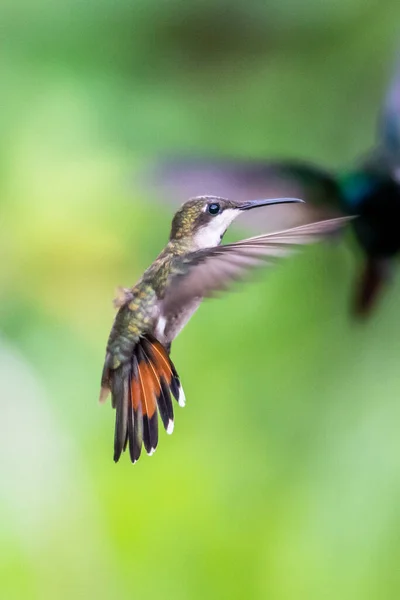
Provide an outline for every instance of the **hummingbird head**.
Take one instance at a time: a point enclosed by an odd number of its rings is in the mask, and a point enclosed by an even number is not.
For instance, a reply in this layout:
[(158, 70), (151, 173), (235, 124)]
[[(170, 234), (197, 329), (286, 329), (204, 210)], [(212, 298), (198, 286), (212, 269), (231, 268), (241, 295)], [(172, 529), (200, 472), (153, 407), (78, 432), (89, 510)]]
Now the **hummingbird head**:
[(272, 204), (303, 202), (303, 200), (292, 198), (269, 199), (238, 202), (224, 198), (212, 196), (200, 196), (191, 199), (184, 203), (175, 215), (172, 224), (170, 241), (188, 239), (192, 241), (192, 249), (197, 250), (217, 246), (231, 223), (242, 211)]

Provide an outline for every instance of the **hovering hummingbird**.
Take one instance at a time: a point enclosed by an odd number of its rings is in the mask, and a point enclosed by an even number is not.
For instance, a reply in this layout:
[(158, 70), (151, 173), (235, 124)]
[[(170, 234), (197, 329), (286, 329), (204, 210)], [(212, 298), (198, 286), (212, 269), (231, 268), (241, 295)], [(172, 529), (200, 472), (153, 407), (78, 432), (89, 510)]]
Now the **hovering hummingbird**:
[(114, 461), (118, 461), (122, 452), (129, 446), (130, 459), (134, 463), (140, 458), (142, 442), (148, 454), (152, 455), (158, 444), (158, 411), (167, 434), (173, 432), (174, 422), (171, 395), (184, 407), (185, 398), (179, 377), (170, 357), (171, 344), (199, 306), (203, 298), (212, 296), (214, 292), (225, 289), (230, 282), (242, 278), (248, 269), (264, 263), (272, 264), (279, 258), (290, 254), (298, 245), (310, 243), (338, 230), (349, 219), (339, 218), (310, 224), (275, 233), (262, 235), (230, 244), (220, 245), (224, 233), (235, 218), (244, 211), (273, 204), (303, 202), (294, 198), (285, 198), (237, 202), (220, 197), (204, 196), (190, 199), (175, 214), (168, 243), (153, 263), (133, 287), (124, 291), (108, 341), (101, 383), (100, 401), (104, 401), (111, 391), (112, 405), (116, 410), (114, 446)]
[(377, 147), (367, 158), (348, 170), (333, 173), (310, 163), (292, 160), (282, 161), (243, 161), (213, 158), (187, 158), (164, 161), (158, 169), (158, 180), (164, 189), (170, 188), (175, 197), (180, 194), (194, 194), (201, 184), (202, 189), (209, 186), (218, 193), (229, 196), (234, 189), (236, 198), (251, 197), (253, 193), (265, 197), (276, 195), (297, 195), (319, 209), (327, 210), (324, 216), (357, 214), (358, 218), (351, 223), (363, 257), (363, 266), (357, 277), (353, 302), (353, 312), (360, 317), (368, 315), (385, 283), (390, 277), (393, 260), (400, 252), (400, 238), (397, 228), (400, 217), (400, 70), (395, 76), (387, 94), (381, 117)]

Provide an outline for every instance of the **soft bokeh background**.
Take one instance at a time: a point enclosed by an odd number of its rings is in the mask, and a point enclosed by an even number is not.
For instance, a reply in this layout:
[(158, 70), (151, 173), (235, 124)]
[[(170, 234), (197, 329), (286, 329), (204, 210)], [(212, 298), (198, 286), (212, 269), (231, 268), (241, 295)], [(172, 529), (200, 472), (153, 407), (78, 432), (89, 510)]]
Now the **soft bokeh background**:
[(400, 594), (400, 406), (399, 397), (400, 323), (398, 318), (399, 274), (372, 319), (364, 327), (350, 322), (348, 307), (357, 258), (350, 241), (311, 249), (218, 302), (207, 302), (172, 347), (188, 400), (185, 410), (177, 410), (174, 436), (161, 435), (158, 453), (132, 467), (126, 456), (117, 466), (112, 462), (113, 411), (97, 402), (105, 343), (114, 314), (111, 302), (116, 286), (132, 284), (166, 241), (172, 209), (141, 189), (133, 173), (156, 154), (192, 150), (242, 156), (297, 156), (335, 167), (354, 159), (373, 144), (378, 113), (399, 41), (400, 4), (395, 0), (267, 1), (100, 0), (96, 1), (5, 0), (1, 3), (0, 280), (1, 475), (0, 480), (0, 597), (37, 599), (226, 598), (334, 600), (396, 599)]

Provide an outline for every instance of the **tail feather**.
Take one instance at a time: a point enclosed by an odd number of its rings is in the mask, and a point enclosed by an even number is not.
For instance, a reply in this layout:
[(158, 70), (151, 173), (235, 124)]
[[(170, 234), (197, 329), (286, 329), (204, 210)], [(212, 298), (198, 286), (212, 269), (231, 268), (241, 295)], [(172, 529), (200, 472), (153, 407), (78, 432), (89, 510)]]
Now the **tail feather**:
[[(163, 423), (167, 433), (171, 434), (173, 432), (174, 424), (173, 407), (171, 397), (170, 389), (163, 376), (162, 375), (160, 379), (161, 389), (165, 405), (165, 415), (163, 418)], [(162, 409), (159, 403), (160, 414), (162, 414)]]
[(171, 394), (183, 405), (184, 395), (177, 372), (169, 356), (168, 350), (155, 338), (150, 335), (140, 338), (134, 349), (131, 361), (123, 364), (116, 369), (108, 368), (103, 370), (101, 399), (111, 389), (112, 403), (116, 410), (116, 417), (114, 443), (114, 461), (118, 461), (123, 451), (128, 447), (131, 460), (134, 464), (139, 459), (143, 445), (150, 456), (158, 446), (158, 411), (167, 434), (173, 432), (174, 418)]
[(131, 461), (134, 463), (138, 460), (141, 454), (143, 435), (143, 419), (141, 405), (141, 396), (140, 387), (138, 379), (138, 362), (135, 354), (132, 359), (132, 369), (130, 383), (130, 409), (128, 415), (128, 429), (129, 449)]
[(136, 351), (137, 358), (139, 362), (138, 374), (141, 391), (143, 418), (143, 443), (148, 454), (153, 454), (158, 444), (158, 431), (157, 408), (157, 396), (148, 362), (140, 344), (138, 344)]
[(143, 350), (145, 353), (152, 376), (157, 398), (157, 403), (160, 414), (160, 416), (167, 433), (172, 433), (173, 425), (173, 410), (168, 387), (166, 385), (163, 375), (158, 375), (153, 363), (150, 359), (151, 353), (151, 346), (144, 338), (143, 343)]
[(163, 371), (166, 376), (168, 384), (174, 397), (178, 401), (179, 405), (184, 406), (185, 404), (185, 398), (178, 374), (164, 347), (154, 338), (152, 338), (152, 344), (153, 358), (158, 364), (158, 368)]
[(121, 373), (112, 378), (112, 383), (111, 385), (113, 401), (116, 408), (116, 417), (114, 441), (114, 460), (118, 461), (119, 457), (126, 446), (128, 426), (129, 389), (129, 375), (130, 369), (129, 365), (124, 365), (121, 369)]

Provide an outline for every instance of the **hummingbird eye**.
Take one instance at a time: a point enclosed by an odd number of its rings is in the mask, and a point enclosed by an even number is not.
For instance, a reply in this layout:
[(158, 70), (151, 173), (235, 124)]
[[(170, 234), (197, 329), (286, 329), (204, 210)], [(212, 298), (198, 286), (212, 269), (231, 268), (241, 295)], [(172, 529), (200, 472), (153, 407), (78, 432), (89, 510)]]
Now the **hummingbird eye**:
[(220, 211), (220, 204), (218, 203), (212, 203), (208, 205), (208, 211), (212, 216), (217, 215)]

